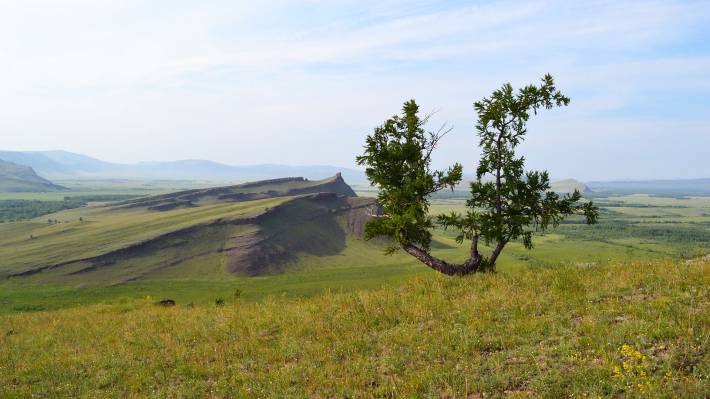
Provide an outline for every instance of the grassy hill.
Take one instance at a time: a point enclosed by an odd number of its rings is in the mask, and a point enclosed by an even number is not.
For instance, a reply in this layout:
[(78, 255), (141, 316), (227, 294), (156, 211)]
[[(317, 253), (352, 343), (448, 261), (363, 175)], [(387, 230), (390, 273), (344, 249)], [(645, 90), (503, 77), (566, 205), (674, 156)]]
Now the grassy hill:
[(69, 210), (27, 222), (0, 224), (0, 277), (38, 282), (111, 284), (157, 278), (165, 274), (187, 278), (191, 277), (220, 279), (229, 273), (256, 275), (278, 271), (304, 254), (336, 254), (344, 250), (347, 234), (357, 233), (357, 215), (364, 217), (373, 200), (354, 198), (355, 194), (338, 174), (333, 178), (317, 181), (295, 178), (271, 180), (234, 186), (189, 190)]
[(31, 167), (24, 166), (9, 162), (0, 159), (0, 192), (42, 192), (61, 191), (66, 188), (55, 184), (37, 175)]
[(378, 290), (336, 294), (330, 293), (303, 299), (286, 299), (278, 295), (254, 304), (235, 296), (228, 298), (225, 306), (177, 304), (173, 307), (156, 306), (157, 297), (55, 311), (0, 315), (0, 397), (119, 397), (142, 396), (167, 397), (602, 397), (705, 397), (710, 388), (710, 259), (687, 262), (647, 262), (568, 266), (454, 278), (427, 275)]

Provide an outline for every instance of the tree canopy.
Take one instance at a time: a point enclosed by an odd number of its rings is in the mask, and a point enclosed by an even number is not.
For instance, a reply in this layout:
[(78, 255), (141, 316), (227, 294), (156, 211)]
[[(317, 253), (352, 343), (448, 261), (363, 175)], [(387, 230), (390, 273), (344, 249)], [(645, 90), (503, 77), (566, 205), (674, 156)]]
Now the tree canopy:
[[(366, 166), (366, 173), (371, 184), (379, 188), (378, 200), (383, 210), (383, 215), (368, 222), (365, 231), (366, 240), (380, 235), (390, 238), (392, 242), (389, 252), (402, 249), (437, 271), (451, 275), (462, 275), (494, 268), (497, 259), (504, 247), (512, 240), (521, 240), (527, 249), (533, 248), (533, 234), (557, 226), (566, 215), (583, 214), (590, 225), (596, 222), (599, 211), (592, 202), (583, 202), (580, 191), (562, 195), (551, 191), (548, 171), (524, 171), (525, 157), (515, 155), (515, 148), (525, 139), (527, 120), (540, 110), (569, 105), (570, 100), (556, 88), (552, 76), (544, 75), (540, 85), (529, 85), (515, 91), (510, 84), (505, 84), (487, 97), (474, 103), (474, 109), (478, 117), (476, 127), (481, 153), (476, 171), (476, 178), (470, 185), (471, 196), (466, 202), (467, 210), (464, 214), (454, 212), (434, 218), (429, 213), (430, 195), (445, 188), (454, 188), (463, 179), (463, 166), (457, 162), (444, 171), (431, 169), (431, 157), (439, 142), (449, 131), (443, 127), (435, 131), (427, 131), (425, 127), (431, 115), (419, 117), (419, 108), (414, 100), (405, 102), (401, 114), (393, 116), (367, 136), (364, 153), (356, 158), (358, 164)], [(450, 263), (430, 255), (431, 231), (436, 222), (446, 229), (451, 228), (458, 231), (458, 242), (471, 241), (469, 258), (462, 264)], [(490, 254), (484, 256), (479, 247), (481, 241), (491, 247)]]

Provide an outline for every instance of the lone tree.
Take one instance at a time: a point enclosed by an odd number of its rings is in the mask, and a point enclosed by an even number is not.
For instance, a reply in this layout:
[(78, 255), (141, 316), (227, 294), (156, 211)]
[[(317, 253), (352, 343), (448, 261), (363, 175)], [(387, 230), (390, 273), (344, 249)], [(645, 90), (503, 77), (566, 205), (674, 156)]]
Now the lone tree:
[[(552, 76), (544, 75), (540, 86), (529, 85), (515, 92), (509, 83), (473, 105), (478, 117), (476, 128), (482, 153), (476, 172), (476, 180), (470, 184), (471, 197), (467, 201), (467, 210), (464, 215), (455, 212), (435, 218), (442, 227), (458, 230), (457, 242), (461, 243), (466, 240), (471, 241), (469, 258), (461, 264), (450, 263), (430, 255), (431, 231), (435, 221), (429, 214), (430, 195), (445, 188), (452, 188), (462, 180), (462, 164), (456, 163), (445, 171), (433, 170), (430, 165), (432, 154), (442, 137), (450, 131), (443, 126), (435, 131), (426, 131), (424, 127), (432, 115), (419, 118), (419, 106), (412, 100), (404, 103), (401, 116), (393, 116), (367, 136), (364, 153), (356, 158), (358, 164), (366, 166), (366, 173), (371, 183), (379, 188), (378, 200), (383, 210), (383, 215), (368, 222), (365, 231), (365, 239), (381, 236), (389, 237), (393, 244), (387, 249), (388, 253), (402, 249), (433, 269), (448, 275), (464, 275), (479, 271), (492, 270), (501, 252), (510, 241), (520, 239), (526, 248), (533, 248), (533, 233), (545, 231), (549, 226), (556, 227), (565, 216), (573, 214), (584, 214), (588, 224), (596, 223), (599, 209), (590, 202), (582, 203), (579, 190), (563, 196), (551, 191), (548, 171), (524, 171), (524, 157), (516, 157), (515, 150), (527, 134), (526, 123), (531, 115), (543, 108), (547, 109), (568, 105), (570, 100), (556, 88)], [(481, 241), (492, 248), (488, 257), (481, 253), (479, 246)]]

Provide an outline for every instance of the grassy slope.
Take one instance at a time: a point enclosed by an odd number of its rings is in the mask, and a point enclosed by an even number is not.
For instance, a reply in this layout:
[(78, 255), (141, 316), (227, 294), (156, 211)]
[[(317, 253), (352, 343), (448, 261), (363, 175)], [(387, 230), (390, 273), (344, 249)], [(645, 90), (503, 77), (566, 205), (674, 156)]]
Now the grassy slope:
[(118, 249), (182, 228), (201, 223), (206, 223), (219, 218), (240, 218), (252, 216), (263, 212), (266, 207), (271, 207), (282, 202), (284, 197), (240, 203), (221, 203), (201, 206), (196, 208), (179, 209), (163, 212), (150, 212), (143, 209), (136, 209), (116, 211), (100, 207), (83, 208), (66, 211), (47, 217), (58, 218), (63, 223), (57, 224), (48, 224), (45, 217), (28, 222), (0, 224), (0, 273), (21, 272), (46, 265), (94, 256)]
[(224, 274), (224, 269), (217, 267), (206, 267), (212, 259), (199, 258), (176, 269), (163, 269), (143, 280), (118, 285), (84, 284), (35, 284), (26, 282), (20, 283), (0, 283), (0, 314), (34, 310), (51, 310), (97, 303), (119, 303), (149, 296), (160, 299), (171, 298), (181, 303), (208, 304), (219, 298), (231, 301), (236, 291), (240, 291), (240, 300), (249, 302), (260, 301), (270, 296), (297, 297), (313, 296), (328, 290), (335, 292), (362, 289), (378, 288), (385, 284), (404, 281), (408, 276), (419, 275), (423, 277), (432, 276), (431, 272), (402, 254), (392, 257), (385, 257), (378, 247), (374, 249), (368, 244), (350, 237), (345, 250), (340, 255), (324, 257), (307, 255), (286, 273), (254, 277), (244, 277)]
[(710, 388), (710, 261), (672, 263), (659, 261), (591, 267), (561, 267), (454, 278), (415, 278), (404, 284), (381, 289), (292, 300), (273, 298), (259, 303), (228, 302), (227, 306), (157, 307), (149, 300), (0, 316), (0, 397), (57, 396), (125, 397), (130, 396), (185, 397), (325, 397), (368, 396), (411, 397), (584, 396), (703, 397)]

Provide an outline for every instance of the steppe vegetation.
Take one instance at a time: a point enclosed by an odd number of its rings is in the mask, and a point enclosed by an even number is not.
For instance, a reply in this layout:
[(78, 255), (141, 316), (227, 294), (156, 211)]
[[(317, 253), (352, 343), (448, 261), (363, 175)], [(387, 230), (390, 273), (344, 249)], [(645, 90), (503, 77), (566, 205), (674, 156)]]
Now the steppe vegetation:
[(487, 273), (452, 279), (432, 273), (375, 290), (346, 293), (326, 293), (303, 299), (272, 296), (257, 302), (244, 302), (239, 296), (221, 304), (190, 305), (179, 301), (173, 308), (156, 305), (160, 296), (53, 311), (27, 312), (0, 316), (0, 397), (128, 397), (133, 396), (178, 397), (575, 397), (619, 396), (630, 397), (704, 397), (710, 387), (710, 260), (689, 261), (633, 261), (531, 268), (513, 273)]

